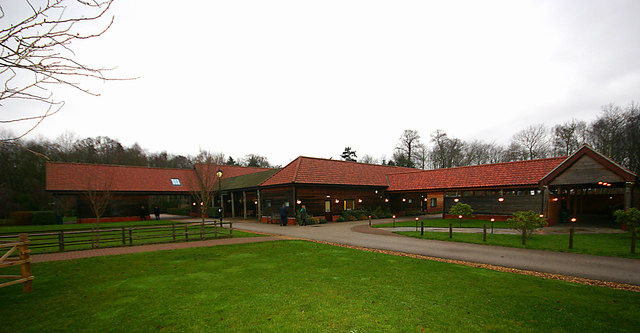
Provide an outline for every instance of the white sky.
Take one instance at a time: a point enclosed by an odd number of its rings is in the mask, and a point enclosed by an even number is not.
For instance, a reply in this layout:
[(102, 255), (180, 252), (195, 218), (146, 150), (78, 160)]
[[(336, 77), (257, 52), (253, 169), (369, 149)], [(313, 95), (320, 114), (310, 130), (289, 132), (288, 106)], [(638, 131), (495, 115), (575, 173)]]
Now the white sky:
[(60, 89), (56, 97), (67, 101), (63, 111), (45, 121), (30, 138), (41, 135), (52, 139), (70, 129), (80, 137), (109, 136), (128, 146), (136, 142), (153, 152), (165, 150), (175, 154), (194, 155), (201, 148), (237, 157), (252, 153), (266, 156), (271, 163), (284, 165), (300, 155), (338, 158), (346, 145), (352, 147), (360, 156), (390, 157), (403, 129), (417, 129), (426, 144), (432, 131), (443, 128), (450, 136), (506, 144), (514, 133), (538, 122), (551, 126), (576, 118), (591, 122), (604, 104), (613, 103), (623, 106), (640, 99), (640, 1), (373, 1), (333, 0), (312, 1), (202, 1), (116, 0), (112, 10), (116, 22), (103, 37), (75, 45), (76, 56), (95, 66), (118, 67), (111, 75), (140, 78), (136, 80), (88, 84), (100, 98)]

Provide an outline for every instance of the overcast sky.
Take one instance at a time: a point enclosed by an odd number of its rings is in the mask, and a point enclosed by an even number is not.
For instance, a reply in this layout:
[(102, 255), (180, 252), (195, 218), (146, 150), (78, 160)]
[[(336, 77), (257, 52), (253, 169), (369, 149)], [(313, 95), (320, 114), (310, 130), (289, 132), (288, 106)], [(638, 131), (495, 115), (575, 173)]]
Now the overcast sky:
[(415, 129), (428, 144), (430, 133), (439, 128), (463, 140), (475, 139), (506, 144), (514, 133), (532, 124), (543, 123), (550, 126), (576, 118), (591, 122), (600, 112), (602, 105), (613, 103), (623, 106), (640, 100), (640, 1), (360, 1), (346, 0), (298, 1), (199, 1), (117, 0), (112, 9), (115, 21), (111, 29), (100, 38), (78, 44), (74, 49), (81, 60), (96, 66), (118, 67), (111, 75), (122, 77), (140, 77), (136, 80), (88, 84), (101, 97), (93, 97), (61, 89), (56, 98), (67, 101), (63, 111), (45, 121), (29, 139), (41, 135), (53, 139), (69, 129), (82, 137), (109, 136), (127, 145), (137, 143), (153, 152), (165, 150), (175, 154), (196, 154), (200, 148), (239, 157), (252, 153), (266, 156), (272, 164), (284, 165), (300, 155), (338, 159), (345, 146), (351, 146), (358, 154), (389, 158), (404, 129)]

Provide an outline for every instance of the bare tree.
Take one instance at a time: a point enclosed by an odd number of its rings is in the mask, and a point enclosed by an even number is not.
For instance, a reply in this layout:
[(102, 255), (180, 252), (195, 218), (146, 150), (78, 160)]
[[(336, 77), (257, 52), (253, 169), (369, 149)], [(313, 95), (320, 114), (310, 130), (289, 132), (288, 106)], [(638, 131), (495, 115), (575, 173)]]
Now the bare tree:
[(589, 143), (598, 151), (618, 162), (624, 165), (624, 136), (625, 120), (623, 108), (614, 104), (610, 104), (603, 107), (601, 116), (589, 125)]
[(431, 140), (434, 144), (434, 145), (430, 153), (430, 158), (434, 168), (448, 168), (462, 165), (463, 159), (463, 150), (464, 142), (457, 138), (450, 138), (443, 130), (436, 130), (431, 135)]
[(108, 12), (113, 0), (74, 1), (70, 0), (17, 0), (0, 4), (0, 78), (0, 83), (3, 87), (0, 93), (0, 106), (5, 107), (7, 102), (32, 103), (41, 106), (35, 108), (42, 111), (7, 119), (0, 119), (0, 124), (17, 123), (30, 123), (28, 130), (11, 138), (4, 139), (0, 142), (13, 141), (23, 137), (34, 129), (46, 118), (58, 112), (63, 106), (65, 102), (54, 99), (51, 87), (58, 85), (72, 87), (85, 93), (96, 95), (79, 84), (76, 80), (82, 78), (92, 78), (102, 80), (109, 80), (103, 74), (110, 69), (104, 68), (93, 68), (80, 63), (71, 48), (74, 41), (94, 38), (102, 35), (108, 30), (113, 22), (113, 17), (108, 17)]
[(587, 129), (586, 122), (573, 119), (572, 120), (560, 125), (556, 125), (553, 129), (553, 147), (555, 156), (566, 156), (570, 155), (579, 149), (586, 141)]
[(377, 160), (372, 156), (368, 154), (364, 154), (358, 161), (359, 163), (370, 164), (377, 164), (380, 162)]
[[(405, 130), (399, 139), (400, 141), (396, 146), (396, 150), (403, 155), (403, 161), (406, 160), (405, 166), (413, 167), (415, 163), (414, 161), (415, 157), (415, 153), (417, 149), (423, 145), (420, 141), (420, 137), (419, 133), (415, 130)], [(394, 154), (394, 156), (400, 157), (400, 155)], [(400, 159), (396, 158), (396, 162)]]
[(512, 143), (519, 147), (526, 159), (535, 159), (544, 158), (549, 156), (549, 137), (547, 127), (543, 124), (536, 125), (532, 125), (525, 129), (515, 134), (512, 139)]
[(194, 161), (195, 179), (190, 179), (192, 191), (191, 190), (192, 195), (196, 201), (196, 205), (199, 205), (202, 225), (202, 233), (204, 234), (205, 217), (208, 209), (213, 200), (216, 190), (215, 186), (218, 181), (221, 181), (216, 173), (220, 170), (220, 166), (224, 164), (225, 160), (224, 154), (220, 153), (212, 153), (208, 151), (201, 150), (199, 154)]
[(242, 160), (241, 166), (249, 167), (270, 168), (271, 166), (266, 157), (260, 155), (254, 154), (247, 154)]
[(96, 173), (87, 174), (85, 181), (86, 188), (83, 194), (89, 204), (91, 210), (96, 218), (96, 221), (93, 227), (92, 239), (93, 247), (99, 247), (100, 238), (99, 229), (100, 219), (106, 211), (112, 199), (113, 174), (105, 171), (106, 172), (98, 174)]

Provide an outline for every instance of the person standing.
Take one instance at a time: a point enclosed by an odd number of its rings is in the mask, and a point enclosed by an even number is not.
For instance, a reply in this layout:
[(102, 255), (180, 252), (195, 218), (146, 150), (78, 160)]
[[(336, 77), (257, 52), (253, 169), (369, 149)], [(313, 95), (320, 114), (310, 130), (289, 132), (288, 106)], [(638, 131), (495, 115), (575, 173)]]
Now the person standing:
[(306, 226), (306, 223), (307, 213), (305, 205), (303, 205), (301, 206), (300, 215), (302, 223), (302, 226)]
[(287, 208), (285, 204), (283, 203), (284, 204), (280, 207), (279, 212), (281, 220), (280, 226), (286, 226), (287, 224)]
[(160, 210), (158, 206), (156, 206), (158, 205), (154, 206), (154, 210), (155, 218), (156, 220), (160, 220)]

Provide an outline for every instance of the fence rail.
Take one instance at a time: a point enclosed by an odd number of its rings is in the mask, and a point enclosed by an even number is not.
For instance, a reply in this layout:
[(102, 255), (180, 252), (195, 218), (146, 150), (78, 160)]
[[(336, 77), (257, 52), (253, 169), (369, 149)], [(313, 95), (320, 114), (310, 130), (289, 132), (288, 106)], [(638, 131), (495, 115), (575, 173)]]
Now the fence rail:
[[(17, 241), (0, 241), (0, 249), (4, 249), (0, 253), (7, 249), (5, 253), (0, 258), (0, 268), (19, 265), (20, 266), (21, 275), (0, 275), (0, 279), (8, 279), (13, 280), (5, 283), (0, 283), (0, 288), (20, 283), (24, 283), (23, 290), (26, 294), (32, 291), (32, 281), (34, 278), (31, 274), (31, 270), (30, 266), (31, 260), (30, 255), (30, 251), (28, 247), (30, 242), (26, 233), (21, 234), (17, 235), (18, 239)], [(18, 249), (18, 256), (11, 256)]]
[[(130, 246), (144, 244), (174, 242), (211, 239), (233, 236), (233, 226), (231, 222), (208, 222), (204, 224), (198, 223), (153, 226), (109, 228), (102, 229), (80, 230), (59, 230), (28, 234), (31, 249), (37, 249), (39, 253), (68, 251), (94, 248), (124, 246)], [(15, 234), (0, 234), (0, 242), (15, 242), (20, 236)]]

